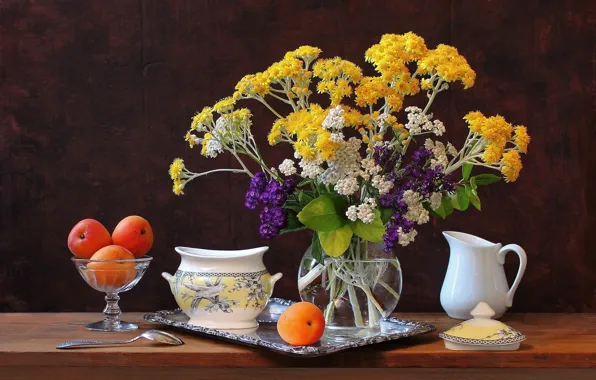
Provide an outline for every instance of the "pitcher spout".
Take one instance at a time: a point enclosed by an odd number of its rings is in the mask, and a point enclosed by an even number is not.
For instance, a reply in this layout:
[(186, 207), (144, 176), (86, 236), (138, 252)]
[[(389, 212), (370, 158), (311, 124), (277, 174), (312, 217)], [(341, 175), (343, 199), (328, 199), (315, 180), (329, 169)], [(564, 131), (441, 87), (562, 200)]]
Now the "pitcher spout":
[(501, 244), (494, 243), (473, 235), (465, 233), (453, 231), (444, 231), (443, 234), (446, 239), (451, 247), (474, 248), (500, 248)]

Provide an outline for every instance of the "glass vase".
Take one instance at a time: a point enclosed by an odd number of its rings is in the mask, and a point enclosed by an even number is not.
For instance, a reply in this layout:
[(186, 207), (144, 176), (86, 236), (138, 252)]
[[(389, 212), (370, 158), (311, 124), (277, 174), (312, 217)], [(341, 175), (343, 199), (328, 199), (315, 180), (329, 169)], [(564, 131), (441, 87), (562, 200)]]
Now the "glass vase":
[(312, 255), (312, 247), (308, 248), (301, 262), (298, 277), (298, 287), (302, 301), (310, 302), (318, 306), (324, 313), (327, 331), (333, 331), (336, 337), (365, 334), (380, 327), (381, 320), (389, 316), (397, 306), (402, 289), (402, 273), (400, 264), (397, 258), (384, 252), (382, 244), (374, 244), (355, 237), (346, 253), (337, 259), (323, 255), (323, 263), (318, 262)]

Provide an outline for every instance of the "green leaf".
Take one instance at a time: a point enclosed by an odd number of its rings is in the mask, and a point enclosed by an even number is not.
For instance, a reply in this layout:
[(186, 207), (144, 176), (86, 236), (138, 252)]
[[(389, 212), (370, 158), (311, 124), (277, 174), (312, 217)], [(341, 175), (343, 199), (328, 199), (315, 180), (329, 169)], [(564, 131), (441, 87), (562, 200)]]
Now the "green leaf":
[(477, 194), (476, 189), (477, 191), (477, 185), (475, 177), (471, 177), (473, 178), (470, 178), (470, 184), (472, 191), (472, 193)]
[(450, 198), (448, 195), (444, 195), (442, 199), (442, 203), (441, 206), (445, 211), (445, 218), (448, 216), (452, 214), (454, 209)]
[(440, 217), (443, 219), (447, 218), (446, 217), (446, 212), (444, 206), (442, 205), (439, 207), (433, 210), (429, 203), (425, 207), (429, 212), (432, 215), (436, 217)]
[(329, 232), (338, 229), (346, 224), (346, 219), (344, 216), (344, 211), (338, 209), (336, 205), (337, 201), (331, 195), (323, 195), (308, 203), (297, 216), (299, 221), (306, 226), (316, 231)]
[(466, 211), (469, 206), (469, 198), (468, 196), (465, 188), (461, 187), (457, 189), (456, 195), (460, 211)]
[(308, 191), (299, 191), (298, 195), (298, 199), (302, 204), (306, 204), (312, 201), (312, 200), (316, 198), (314, 197), (312, 192)]
[(344, 226), (335, 230), (328, 232), (323, 232), (319, 231), (318, 234), (321, 245), (324, 251), (328, 256), (335, 257), (341, 256), (348, 248), (350, 245), (351, 239), (353, 235), (353, 232), (349, 225), (344, 225)]
[(472, 178), (476, 179), (475, 180), (475, 183), (480, 186), (483, 185), (487, 185), (501, 181), (501, 177), (493, 174), (480, 174)]
[(296, 212), (292, 211), (293, 210), (288, 210), (287, 215), (287, 226), (279, 232), (282, 234), (298, 231), (306, 228), (297, 218)]
[(369, 224), (367, 224), (359, 220), (350, 223), (351, 228), (355, 235), (359, 236), (363, 239), (374, 243), (378, 243), (383, 241), (383, 236), (385, 233), (385, 227), (382, 221), (381, 216), (381, 212), (376, 209), (374, 210), (375, 218), (373, 222)]
[(472, 164), (466, 163), (462, 165), (462, 172), (463, 178), (464, 180), (468, 180), (470, 176), (473, 166)]
[(479, 198), (477, 194), (472, 194), (471, 198), (470, 196), (470, 201), (475, 208), (480, 211), (481, 211), (481, 203)]
[(384, 224), (388, 223), (392, 216), (394, 212), (391, 208), (389, 208), (381, 207), (380, 210), (381, 216), (381, 220), (383, 223)]
[(299, 182), (297, 186), (298, 188), (308, 184), (312, 181), (309, 179), (305, 179), (300, 182)]
[(318, 263), (323, 264), (323, 254), (321, 245), (318, 234), (315, 232), (312, 239), (311, 246), (311, 254), (312, 256)]
[(293, 211), (297, 214), (298, 213), (302, 210), (303, 207), (295, 203), (289, 203), (291, 204), (286, 203), (283, 207), (288, 210), (292, 210)]
[(470, 185), (469, 184), (465, 184), (464, 186), (465, 192), (467, 197), (470, 198), (472, 194), (472, 190)]

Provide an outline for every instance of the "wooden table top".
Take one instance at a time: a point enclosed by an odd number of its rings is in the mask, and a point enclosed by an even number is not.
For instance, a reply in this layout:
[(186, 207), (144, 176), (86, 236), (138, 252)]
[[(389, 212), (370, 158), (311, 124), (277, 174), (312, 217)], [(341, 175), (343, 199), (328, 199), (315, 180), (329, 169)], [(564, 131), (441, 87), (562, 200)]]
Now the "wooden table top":
[[(398, 318), (431, 322), (437, 326), (437, 332), (416, 337), (359, 348), (318, 358), (292, 358), (261, 349), (240, 346), (178, 331), (142, 321), (143, 313), (124, 313), (123, 320), (140, 322), (141, 330), (127, 333), (103, 333), (87, 331), (83, 326), (87, 323), (101, 319), (101, 314), (83, 313), (63, 313), (59, 314), (0, 314), (0, 367), (17, 366), (84, 366), (88, 367), (121, 366), (161, 367), (165, 366), (206, 367), (297, 367), (456, 368), (596, 368), (596, 314), (508, 314), (502, 320), (528, 337), (518, 351), (504, 352), (467, 352), (446, 350), (437, 334), (455, 325), (458, 321), (450, 319), (444, 314), (395, 314)], [(126, 346), (65, 350), (55, 350), (56, 345), (66, 340), (81, 339), (108, 340), (123, 340), (134, 336), (144, 329), (157, 327), (173, 331), (185, 341), (183, 346), (157, 346), (144, 340)]]

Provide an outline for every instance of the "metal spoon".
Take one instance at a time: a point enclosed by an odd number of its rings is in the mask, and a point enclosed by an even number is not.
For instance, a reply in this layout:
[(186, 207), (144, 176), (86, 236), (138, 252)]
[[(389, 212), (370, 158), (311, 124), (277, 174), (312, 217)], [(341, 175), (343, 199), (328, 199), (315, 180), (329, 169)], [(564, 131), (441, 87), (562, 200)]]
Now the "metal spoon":
[(181, 345), (185, 343), (179, 338), (169, 333), (158, 330), (148, 330), (131, 339), (123, 341), (107, 341), (77, 340), (63, 342), (56, 347), (58, 349), (67, 349), (79, 347), (103, 346), (112, 345), (118, 345), (131, 343), (141, 338), (143, 338), (164, 344), (175, 345)]

